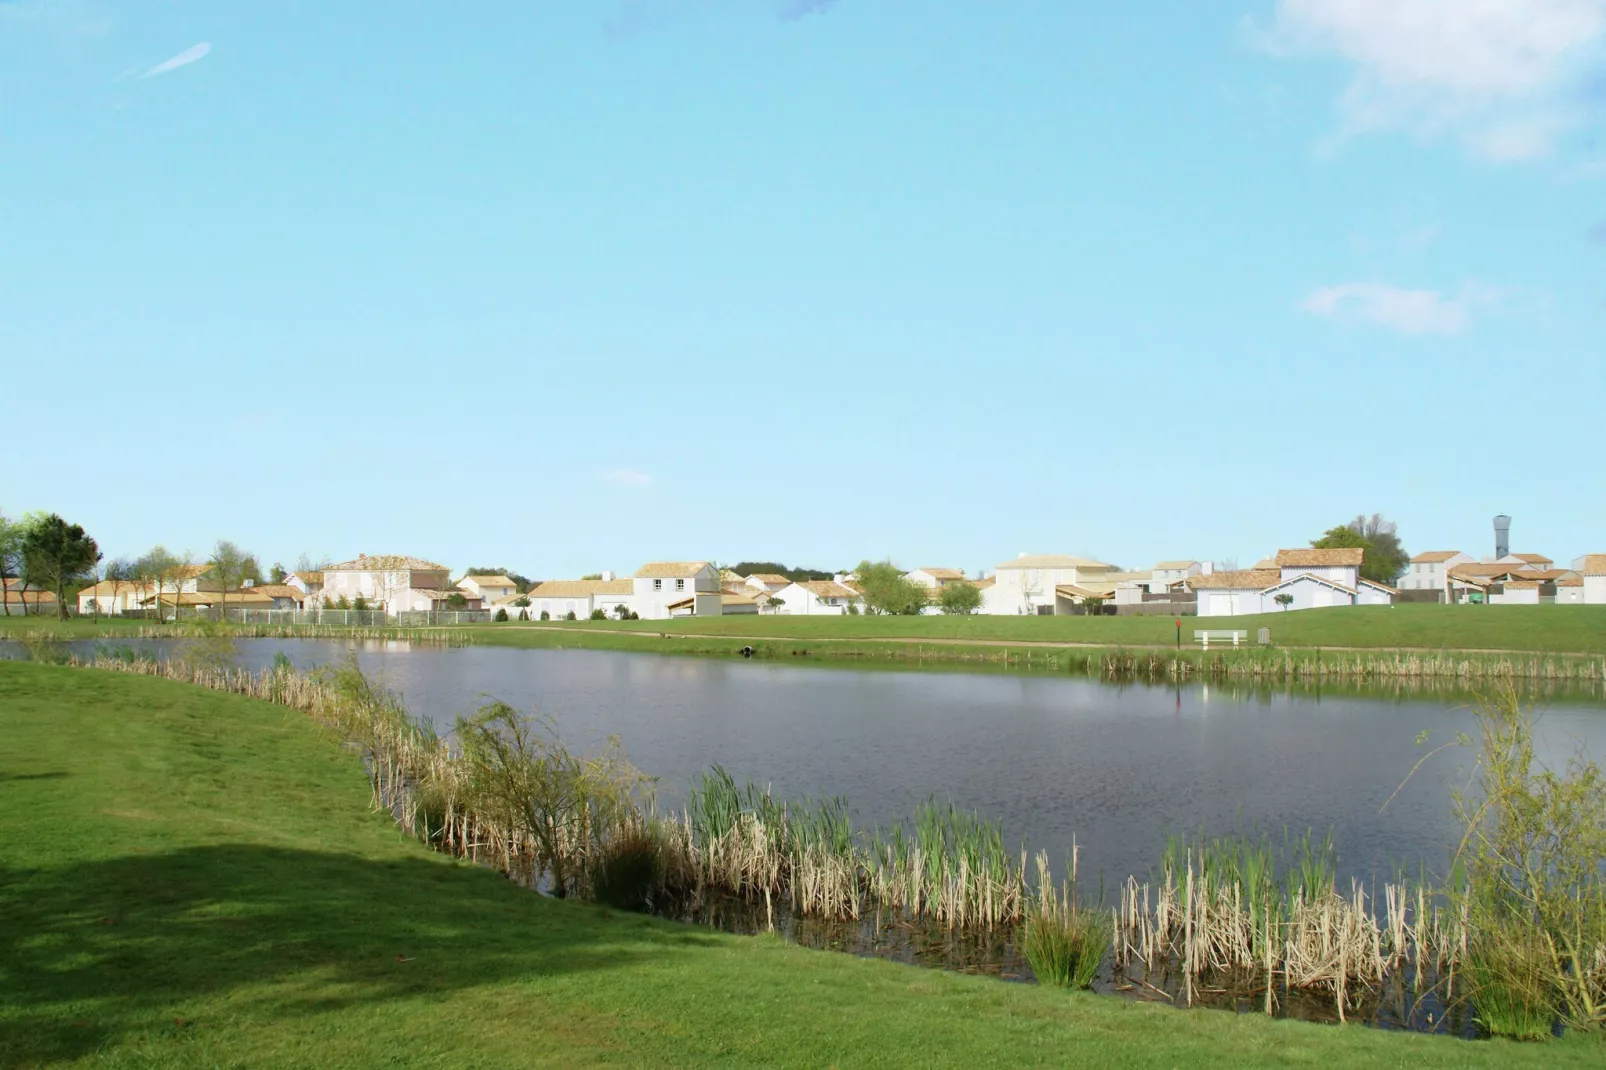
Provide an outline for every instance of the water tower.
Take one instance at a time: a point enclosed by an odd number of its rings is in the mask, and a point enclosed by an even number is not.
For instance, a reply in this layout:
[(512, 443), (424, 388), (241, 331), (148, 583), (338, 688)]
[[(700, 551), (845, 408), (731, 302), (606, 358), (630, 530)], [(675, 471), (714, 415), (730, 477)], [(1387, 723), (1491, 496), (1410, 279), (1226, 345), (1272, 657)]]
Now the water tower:
[(1510, 554), (1509, 531), (1512, 517), (1502, 514), (1495, 517), (1493, 521), (1495, 538), (1495, 557), (1497, 561), (1506, 557)]

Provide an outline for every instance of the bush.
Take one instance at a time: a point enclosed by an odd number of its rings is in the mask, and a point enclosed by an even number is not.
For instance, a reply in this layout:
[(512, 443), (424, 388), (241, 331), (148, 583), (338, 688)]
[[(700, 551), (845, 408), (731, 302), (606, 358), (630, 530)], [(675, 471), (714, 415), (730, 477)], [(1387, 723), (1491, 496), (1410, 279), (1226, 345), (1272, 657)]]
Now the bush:
[(578, 619), (575, 611), (571, 610), (565, 614), (564, 620), (569, 621), (574, 621)]
[(630, 612), (625, 604), (622, 603), (615, 606), (615, 615), (617, 619), (624, 620), (629, 618)]
[(539, 621), (549, 621), (551, 618), (549, 611), (542, 610), (539, 615)]
[(505, 622), (509, 620), (509, 616), (506, 607), (498, 609), (493, 619), (496, 622)]
[(631, 610), (628, 615), (628, 619), (634, 621), (640, 619), (638, 614), (635, 610)]
[(588, 619), (595, 621), (602, 621), (607, 619), (607, 614), (600, 606), (592, 610)]
[(527, 609), (522, 608), (519, 610), (518, 619), (520, 621), (529, 621), (529, 615)]
[(639, 824), (632, 824), (615, 833), (598, 851), (593, 861), (589, 876), (591, 896), (596, 902), (623, 910), (645, 912), (651, 907), (653, 896), (660, 886), (663, 872), (662, 847), (659, 837), (652, 828)]

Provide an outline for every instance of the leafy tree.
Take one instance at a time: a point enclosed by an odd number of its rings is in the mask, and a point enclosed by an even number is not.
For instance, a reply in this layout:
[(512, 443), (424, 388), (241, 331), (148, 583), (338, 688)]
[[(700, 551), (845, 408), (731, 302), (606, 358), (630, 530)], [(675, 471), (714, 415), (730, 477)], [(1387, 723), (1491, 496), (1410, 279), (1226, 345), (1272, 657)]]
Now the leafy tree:
[(945, 615), (972, 615), (980, 609), (982, 602), (982, 593), (974, 584), (967, 581), (958, 581), (943, 587), (938, 596), (938, 604)]
[(1362, 567), (1362, 577), (1373, 581), (1392, 585), (1407, 569), (1410, 556), (1398, 536), (1397, 525), (1378, 512), (1369, 516), (1359, 515), (1347, 525), (1368, 540), (1371, 546)]
[(526, 608), (530, 606), (531, 602), (529, 598), (521, 594), (520, 597), (514, 600), (513, 605), (517, 608)]
[(102, 555), (94, 539), (87, 535), (82, 526), (69, 523), (55, 513), (35, 515), (26, 523), (21, 542), (24, 579), (36, 587), (53, 591), (57, 598), (57, 611), (61, 620), (68, 619), (67, 586), (92, 574)]
[(917, 615), (927, 604), (927, 589), (905, 578), (901, 570), (889, 561), (873, 562), (867, 560), (860, 563), (855, 572), (855, 583), (869, 612), (891, 615)]
[(580, 581), (602, 581), (602, 573), (590, 573), (582, 576)]
[(446, 604), (454, 610), (460, 610), (467, 605), (467, 599), (465, 595), (458, 591), (454, 591), (446, 598)]
[(1390, 560), (1379, 560), (1378, 552), (1372, 540), (1350, 525), (1343, 525), (1330, 529), (1311, 544), (1316, 549), (1362, 549), (1363, 555), (1360, 571), (1360, 577), (1389, 584), (1399, 573)]
[(244, 581), (258, 570), (254, 557), (229, 540), (219, 540), (215, 545), (213, 551), (206, 564), (207, 570), (206, 575), (211, 582), (217, 584), (220, 596), (219, 620), (224, 620), (228, 593), (241, 587)]
[[(21, 577), (21, 542), (23, 529), (20, 524), (7, 520), (4, 514), (0, 514), (0, 603), (3, 603), (4, 614), (10, 616), (10, 602), (6, 580)], [(23, 611), (26, 616), (26, 603), (24, 599)]]
[(1293, 595), (1285, 592), (1275, 596), (1274, 601), (1282, 607), (1285, 613), (1295, 600)]
[(274, 585), (282, 585), (288, 577), (289, 574), (280, 562), (275, 562), (269, 572), (269, 582)]
[[(767, 599), (767, 605), (772, 613), (777, 612), (786, 605), (786, 601), (782, 598), (772, 596)], [(850, 605), (850, 610), (854, 609)]]
[(781, 563), (770, 561), (743, 561), (731, 566), (729, 570), (743, 576), (749, 576), (757, 573), (781, 575), (794, 582), (810, 580), (831, 580), (834, 574), (828, 571), (798, 567), (788, 567)]

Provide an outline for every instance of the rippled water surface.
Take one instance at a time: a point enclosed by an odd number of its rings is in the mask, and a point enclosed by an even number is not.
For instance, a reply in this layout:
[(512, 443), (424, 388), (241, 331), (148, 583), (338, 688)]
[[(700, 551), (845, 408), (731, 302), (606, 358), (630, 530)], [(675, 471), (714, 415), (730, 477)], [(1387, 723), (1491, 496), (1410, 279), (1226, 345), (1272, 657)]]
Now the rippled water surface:
[[(879, 824), (935, 794), (1002, 821), (1009, 839), (1062, 856), (1078, 843), (1084, 880), (1149, 874), (1171, 833), (1186, 830), (1332, 833), (1341, 873), (1383, 879), (1399, 868), (1443, 872), (1453, 840), (1449, 792), (1466, 778), (1469, 757), (1456, 751), (1438, 756), (1401, 787), (1426, 749), (1472, 727), (1471, 715), (1459, 701), (1377, 698), (1188, 684), (1178, 687), (1110, 684), (1079, 678), (929, 672), (896, 673), (594, 651), (446, 648), (370, 643), (360, 649), (361, 664), (443, 729), (491, 698), (553, 716), (570, 743), (595, 744), (616, 733), (635, 763), (660, 778), (660, 800), (675, 806), (692, 776), (712, 764), (771, 785), (778, 795), (846, 795), (859, 824)], [(1540, 722), (1540, 752), (1557, 762), (1582, 743), (1595, 757), (1606, 756), (1606, 709), (1585, 700), (1548, 700)], [(321, 641), (241, 640), (241, 663), (261, 668), (282, 650), (302, 669), (340, 659), (347, 647)]]

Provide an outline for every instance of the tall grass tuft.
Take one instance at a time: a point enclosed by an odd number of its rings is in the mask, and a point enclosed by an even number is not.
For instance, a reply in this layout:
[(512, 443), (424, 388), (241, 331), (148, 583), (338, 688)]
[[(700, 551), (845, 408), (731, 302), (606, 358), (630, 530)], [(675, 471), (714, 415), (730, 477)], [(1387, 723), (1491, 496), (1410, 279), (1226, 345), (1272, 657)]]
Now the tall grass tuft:
[(1090, 989), (1105, 955), (1111, 946), (1112, 916), (1103, 908), (1086, 908), (1079, 905), (1075, 882), (1075, 853), (1073, 847), (1072, 878), (1057, 890), (1049, 869), (1047, 853), (1040, 853), (1037, 858), (1038, 885), (1034, 902), (1026, 917), (1022, 941), (1027, 960), (1040, 983), (1059, 987)]

